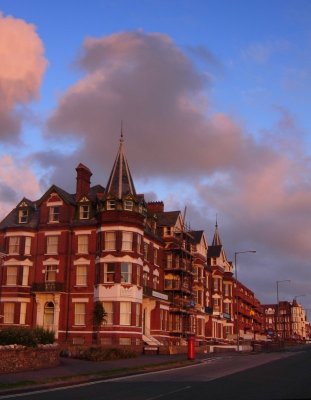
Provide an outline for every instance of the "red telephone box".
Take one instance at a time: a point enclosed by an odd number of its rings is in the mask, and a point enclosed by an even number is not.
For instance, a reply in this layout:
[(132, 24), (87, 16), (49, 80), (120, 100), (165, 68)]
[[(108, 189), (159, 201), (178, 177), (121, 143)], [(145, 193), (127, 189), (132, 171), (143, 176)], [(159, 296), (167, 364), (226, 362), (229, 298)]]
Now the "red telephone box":
[(188, 336), (188, 359), (190, 360), (194, 360), (195, 358), (195, 337), (193, 336)]

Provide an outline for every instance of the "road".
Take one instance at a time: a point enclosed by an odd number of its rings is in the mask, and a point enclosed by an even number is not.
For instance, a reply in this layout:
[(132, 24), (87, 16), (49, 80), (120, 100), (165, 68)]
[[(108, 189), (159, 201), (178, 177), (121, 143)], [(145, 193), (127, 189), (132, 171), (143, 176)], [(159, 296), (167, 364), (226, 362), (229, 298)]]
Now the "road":
[(303, 351), (250, 355), (226, 355), (204, 360), (200, 364), (177, 369), (123, 378), (114, 379), (69, 387), (15, 395), (0, 396), (0, 399), (18, 398), (28, 400), (89, 400), (118, 400), (122, 399), (131, 400), (184, 400), (231, 399), (247, 400), (256, 399), (311, 399), (311, 391), (310, 373), (311, 369), (311, 350), (307, 349)]

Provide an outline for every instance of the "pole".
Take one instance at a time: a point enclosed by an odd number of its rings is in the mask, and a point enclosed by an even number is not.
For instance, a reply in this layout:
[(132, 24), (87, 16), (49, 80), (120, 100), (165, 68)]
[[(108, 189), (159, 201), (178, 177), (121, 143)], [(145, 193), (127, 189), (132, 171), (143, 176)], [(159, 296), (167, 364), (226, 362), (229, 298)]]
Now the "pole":
[(238, 286), (238, 282), (237, 263), (237, 256), (238, 254), (249, 253), (256, 253), (256, 250), (245, 250), (247, 251), (243, 251), (235, 252), (234, 255), (235, 274), (236, 292), (236, 310), (237, 314), (236, 321), (236, 327), (237, 331), (236, 335), (237, 335), (236, 339), (237, 345), (237, 351), (239, 352), (240, 345), (239, 328), (240, 330), (239, 321), (239, 301)]

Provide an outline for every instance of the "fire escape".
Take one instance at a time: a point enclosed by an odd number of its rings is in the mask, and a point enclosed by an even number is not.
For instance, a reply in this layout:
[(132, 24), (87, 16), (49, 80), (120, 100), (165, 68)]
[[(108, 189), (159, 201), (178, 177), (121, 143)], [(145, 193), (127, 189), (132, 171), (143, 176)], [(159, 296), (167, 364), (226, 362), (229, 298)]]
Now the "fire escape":
[(170, 332), (171, 336), (176, 337), (185, 338), (190, 335), (194, 335), (196, 331), (195, 302), (193, 287), (194, 274), (193, 265), (192, 243), (193, 239), (188, 229), (175, 230), (172, 234), (166, 241), (166, 259), (165, 274), (164, 289), (170, 296), (171, 300), (170, 313), (171, 323)]

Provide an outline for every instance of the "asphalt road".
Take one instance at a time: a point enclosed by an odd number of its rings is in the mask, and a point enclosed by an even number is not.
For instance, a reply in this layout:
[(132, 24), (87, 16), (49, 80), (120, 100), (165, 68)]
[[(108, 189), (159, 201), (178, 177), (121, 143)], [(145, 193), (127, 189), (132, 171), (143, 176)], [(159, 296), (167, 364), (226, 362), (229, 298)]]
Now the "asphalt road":
[(36, 400), (89, 400), (178, 400), (237, 399), (241, 400), (262, 399), (311, 399), (311, 349), (303, 350), (305, 351), (250, 355), (229, 355), (205, 360), (200, 364), (172, 370), (129, 377), (90, 383), (67, 388), (46, 390), (41, 392), (16, 395), (0, 396), (0, 399), (18, 398)]

